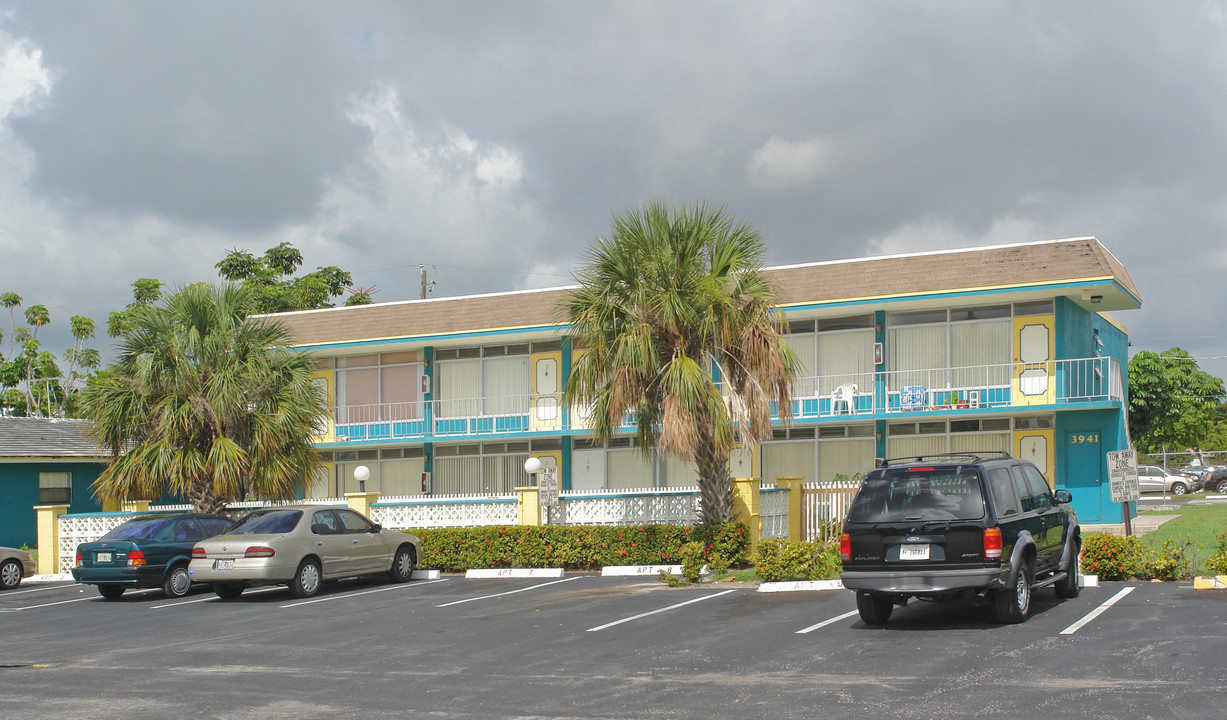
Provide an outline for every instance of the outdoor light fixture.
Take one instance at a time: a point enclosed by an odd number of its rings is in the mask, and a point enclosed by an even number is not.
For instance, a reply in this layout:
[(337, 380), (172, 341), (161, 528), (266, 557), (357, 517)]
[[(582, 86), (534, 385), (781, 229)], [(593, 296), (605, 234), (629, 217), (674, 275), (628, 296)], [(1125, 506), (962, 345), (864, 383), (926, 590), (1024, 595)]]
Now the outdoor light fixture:
[(531, 485), (536, 485), (536, 474), (540, 471), (542, 464), (539, 458), (531, 456), (524, 462), (524, 470), (529, 476)]
[(1093, 304), (1098, 304), (1102, 302), (1103, 296), (1101, 295), (1092, 295), (1090, 298), (1090, 302)]
[(358, 482), (358, 488), (359, 492), (365, 492), (365, 482), (370, 476), (370, 471), (368, 467), (364, 465), (358, 465), (353, 472), (354, 477)]

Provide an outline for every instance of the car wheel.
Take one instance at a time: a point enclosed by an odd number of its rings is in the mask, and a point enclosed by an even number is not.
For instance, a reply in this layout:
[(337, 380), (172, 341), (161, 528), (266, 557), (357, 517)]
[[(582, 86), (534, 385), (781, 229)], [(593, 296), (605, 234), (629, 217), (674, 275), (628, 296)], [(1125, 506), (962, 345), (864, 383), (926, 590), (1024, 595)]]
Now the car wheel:
[(23, 568), (21, 562), (15, 559), (10, 558), (0, 565), (0, 589), (11, 589), (17, 587), (20, 583), (23, 577)]
[(999, 622), (1010, 624), (1019, 623), (1026, 619), (1029, 609), (1031, 594), (1031, 586), (1033, 571), (1031, 562), (1027, 561), (1018, 571), (1011, 586), (997, 591), (994, 596), (996, 615)]
[(309, 558), (301, 562), (289, 586), (291, 593), (297, 597), (311, 597), (319, 592), (322, 582), (320, 566), (316, 560)]
[(1055, 594), (1061, 598), (1074, 598), (1078, 596), (1080, 589), (1080, 552), (1081, 546), (1080, 541), (1074, 540), (1072, 556), (1068, 566), (1065, 570), (1067, 576), (1054, 584)]
[(1216, 491), (1221, 494), (1227, 493), (1227, 480), (1221, 480), (1216, 487)]
[(1181, 483), (1174, 483), (1172, 489), (1172, 494), (1178, 496), (1186, 494), (1188, 492), (1188, 488), (1185, 484)]
[(186, 566), (180, 565), (171, 568), (163, 584), (163, 588), (164, 592), (168, 597), (177, 598), (187, 595), (191, 587), (191, 579), (187, 571)]
[(124, 585), (110, 584), (99, 584), (97, 587), (99, 593), (107, 600), (115, 600), (120, 598), (124, 593), (126, 589)]
[(235, 583), (215, 582), (211, 584), (213, 592), (221, 599), (234, 599), (239, 597), (245, 590), (245, 585), (242, 583)]
[(389, 579), (393, 582), (406, 582), (411, 579), (413, 573), (415, 562), (414, 551), (408, 546), (401, 546), (397, 551), (393, 561), (392, 566), (388, 574)]
[(893, 610), (893, 604), (891, 599), (863, 591), (857, 591), (856, 596), (857, 608), (861, 618), (866, 624), (875, 625), (886, 624)]

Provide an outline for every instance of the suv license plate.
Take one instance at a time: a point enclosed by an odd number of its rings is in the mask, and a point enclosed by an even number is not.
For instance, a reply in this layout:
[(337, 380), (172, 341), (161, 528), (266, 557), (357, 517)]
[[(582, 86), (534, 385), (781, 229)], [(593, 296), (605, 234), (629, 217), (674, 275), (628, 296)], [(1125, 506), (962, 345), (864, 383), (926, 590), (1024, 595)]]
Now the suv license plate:
[(929, 559), (929, 544), (913, 544), (911, 545), (904, 545), (900, 546), (900, 560), (925, 560)]
[(96, 563), (108, 563), (112, 562), (112, 552), (97, 552), (96, 555)]
[[(214, 564), (214, 570), (233, 570), (233, 559), (226, 559), (224, 560), (216, 560)], [(926, 554), (927, 557), (927, 551)]]

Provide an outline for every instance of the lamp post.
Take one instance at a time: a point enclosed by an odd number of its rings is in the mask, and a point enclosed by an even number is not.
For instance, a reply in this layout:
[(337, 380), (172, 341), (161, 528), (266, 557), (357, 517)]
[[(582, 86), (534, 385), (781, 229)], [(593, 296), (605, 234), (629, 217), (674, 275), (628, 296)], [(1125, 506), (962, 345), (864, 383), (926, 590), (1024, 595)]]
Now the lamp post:
[(530, 485), (536, 485), (536, 474), (540, 471), (542, 464), (539, 458), (531, 456), (524, 462), (524, 470), (529, 475)]
[(359, 465), (354, 469), (353, 474), (354, 478), (358, 481), (358, 492), (365, 492), (365, 482), (370, 476), (370, 471), (368, 467), (364, 465)]

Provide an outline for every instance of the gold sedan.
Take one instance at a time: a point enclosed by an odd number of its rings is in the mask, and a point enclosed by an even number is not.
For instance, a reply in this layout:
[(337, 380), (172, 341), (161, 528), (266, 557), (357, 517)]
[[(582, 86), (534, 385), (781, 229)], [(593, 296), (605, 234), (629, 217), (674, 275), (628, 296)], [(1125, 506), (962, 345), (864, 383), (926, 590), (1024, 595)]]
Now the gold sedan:
[(238, 597), (249, 586), (286, 583), (294, 596), (307, 597), (317, 594), (323, 582), (366, 575), (384, 575), (393, 582), (408, 582), (421, 555), (421, 541), (412, 534), (384, 529), (361, 514), (344, 507), (299, 505), (275, 507), (252, 511), (221, 534), (197, 543), (193, 549), (188, 571), (193, 582), (209, 582), (217, 596), (228, 599)]

